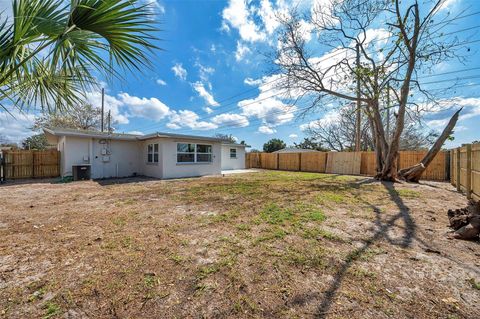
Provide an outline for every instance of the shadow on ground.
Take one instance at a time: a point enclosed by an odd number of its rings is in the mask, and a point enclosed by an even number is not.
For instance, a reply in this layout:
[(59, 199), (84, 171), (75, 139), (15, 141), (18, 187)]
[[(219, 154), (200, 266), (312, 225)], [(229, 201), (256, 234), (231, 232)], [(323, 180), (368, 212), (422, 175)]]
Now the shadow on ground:
[[(381, 209), (369, 203), (375, 213), (376, 217), (375, 222), (376, 230), (374, 234), (368, 238), (364, 239), (362, 246), (354, 250), (347, 255), (346, 260), (334, 276), (334, 279), (325, 293), (324, 292), (322, 303), (318, 306), (315, 318), (324, 318), (330, 313), (330, 309), (345, 276), (349, 268), (377, 241), (383, 239), (387, 240), (390, 244), (404, 248), (410, 247), (413, 241), (416, 237), (416, 233), (417, 227), (410, 214), (410, 209), (405, 204), (395, 189), (394, 184), (390, 182), (382, 182), (382, 184), (388, 191), (391, 200), (395, 203), (400, 211), (385, 222), (381, 220)], [(388, 232), (395, 224), (399, 219), (404, 223), (403, 234), (399, 239), (391, 238)]]

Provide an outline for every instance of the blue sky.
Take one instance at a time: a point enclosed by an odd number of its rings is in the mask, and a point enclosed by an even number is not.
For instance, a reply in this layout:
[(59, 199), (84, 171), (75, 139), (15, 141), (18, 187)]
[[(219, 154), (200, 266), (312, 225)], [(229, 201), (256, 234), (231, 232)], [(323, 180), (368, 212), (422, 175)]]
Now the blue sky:
[[(219, 1), (176, 1), (158, 0), (152, 4), (161, 30), (157, 35), (163, 40), (157, 43), (164, 50), (156, 52), (152, 60), (152, 68), (141, 74), (126, 74), (124, 81), (105, 82), (107, 108), (111, 110), (118, 124), (116, 131), (146, 133), (162, 131), (211, 136), (216, 133), (231, 134), (258, 149), (270, 138), (281, 138), (288, 144), (301, 141), (304, 136), (302, 129), (310, 122), (319, 119), (326, 121), (335, 120), (336, 111), (327, 108), (299, 119), (296, 109), (289, 109), (284, 101), (267, 91), (270, 87), (262, 82), (270, 80), (269, 76), (272, 67), (264, 55), (272, 50), (276, 43), (272, 36), (278, 26), (273, 15), (275, 11), (288, 9), (294, 4), (283, 0), (265, 0), (245, 2), (241, 0)], [(459, 83), (469, 85), (450, 92), (442, 90), (449, 82), (431, 84), (432, 89), (436, 87), (442, 108), (433, 113), (428, 113), (425, 118), (425, 128), (442, 129), (454, 109), (459, 105), (466, 106), (455, 133), (455, 140), (446, 145), (450, 147), (480, 139), (480, 96), (477, 76), (480, 65), (478, 54), (479, 42), (469, 45), (471, 55), (466, 66), (456, 61), (435, 66), (432, 74), (468, 69), (469, 71), (430, 77), (428, 81), (456, 79)], [(14, 122), (0, 111), (0, 134), (17, 142), (33, 133), (28, 129), (36, 111), (20, 114)], [(480, 2), (472, 0), (447, 0), (444, 5), (443, 12), (466, 14), (480, 11)], [(474, 15), (457, 21), (443, 32), (449, 32), (477, 26), (480, 15)], [(457, 34), (461, 40), (480, 40), (479, 28)], [(100, 106), (100, 92), (88, 92), (90, 103)], [(327, 0), (306, 0), (300, 2), (300, 8), (307, 10), (316, 2), (321, 3)], [(0, 0), (0, 9), (8, 7), (10, 0)], [(327, 52), (318, 52), (319, 58)]]

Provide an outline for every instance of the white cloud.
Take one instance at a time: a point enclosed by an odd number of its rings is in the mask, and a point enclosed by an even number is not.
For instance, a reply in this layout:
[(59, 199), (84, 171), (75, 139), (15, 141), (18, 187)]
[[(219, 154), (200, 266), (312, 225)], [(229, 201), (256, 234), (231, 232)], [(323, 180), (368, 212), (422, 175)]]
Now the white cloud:
[(142, 1), (147, 7), (147, 8), (152, 14), (161, 13), (162, 15), (165, 14), (165, 7), (157, 0), (144, 0)]
[[(106, 114), (110, 110), (113, 120), (119, 124), (129, 124), (128, 114), (122, 111), (122, 107), (124, 107), (124, 102), (120, 99), (114, 96), (108, 95), (110, 94), (105, 94), (104, 105), (104, 109)], [(101, 92), (97, 91), (93, 91), (95, 92), (90, 92), (86, 93), (87, 102), (91, 104), (95, 107), (101, 107)]]
[(457, 0), (444, 0), (442, 4), (440, 6), (439, 10), (450, 10), (459, 2), (461, 1)]
[(194, 89), (199, 95), (201, 97), (211, 106), (219, 106), (219, 103), (216, 101), (211, 93), (207, 91), (203, 83), (202, 83), (198, 81), (192, 84), (192, 85)]
[(204, 107), (203, 110), (208, 114), (210, 114), (214, 112), (215, 111), (211, 108), (207, 106), (208, 107)]
[(135, 96), (131, 96), (127, 93), (121, 93), (117, 96), (119, 96), (124, 105), (128, 108), (132, 116), (145, 118), (150, 119), (157, 122), (165, 118), (170, 112), (170, 108), (162, 102), (156, 98), (140, 98)]
[(290, 133), (289, 138), (294, 139), (298, 138), (298, 135), (296, 134), (291, 134)]
[(209, 130), (214, 129), (218, 127), (216, 124), (204, 121), (199, 121), (200, 118), (199, 115), (192, 111), (188, 110), (181, 110), (179, 111), (172, 111), (170, 115), (170, 120), (166, 127), (173, 129), (178, 129), (186, 127), (195, 130)]
[(181, 63), (177, 63), (171, 68), (175, 75), (175, 76), (184, 81), (186, 80), (187, 76), (187, 70), (184, 68), (183, 67)]
[(181, 126), (175, 123), (170, 122), (166, 124), (167, 127), (173, 129), (177, 130), (178, 129), (182, 128)]
[(233, 127), (245, 127), (249, 125), (249, 122), (246, 116), (238, 114), (226, 113), (213, 117), (212, 122), (218, 125), (221, 125)]
[(131, 131), (127, 132), (127, 134), (140, 135), (145, 135), (143, 132), (134, 130), (135, 131)]
[(238, 105), (242, 110), (242, 114), (248, 117), (255, 117), (262, 120), (262, 124), (266, 125), (270, 128), (290, 122), (294, 117), (294, 113), (297, 109), (296, 106), (289, 106), (282, 101), (282, 91), (276, 89), (274, 82), (279, 78), (275, 75), (262, 78), (262, 83), (259, 87), (260, 93), (256, 98), (243, 100), (238, 103)]
[(261, 133), (268, 134), (272, 134), (276, 133), (276, 130), (268, 126), (264, 125), (263, 125), (259, 127), (258, 130)]
[(262, 84), (262, 80), (260, 79), (255, 80), (249, 77), (248, 77), (244, 79), (244, 83), (247, 85), (253, 86), (257, 86), (261, 84)]
[(161, 79), (157, 79), (156, 82), (157, 84), (163, 86), (164, 86), (168, 84), (163, 80)]
[(245, 44), (240, 41), (237, 41), (237, 48), (235, 54), (236, 61), (238, 62), (244, 59), (246, 55), (250, 53), (251, 51)]
[(0, 111), (0, 137), (8, 142), (19, 143), (26, 138), (37, 133), (30, 129), (34, 123), (35, 115), (31, 113), (26, 114), (22, 113), (17, 110), (10, 110), (10, 114), (4, 111)]
[(209, 67), (205, 66), (198, 62), (195, 65), (198, 67), (199, 71), (199, 76), (202, 81), (207, 82), (208, 82), (209, 78), (209, 76), (213, 74), (215, 71), (216, 70), (212, 67)]
[(318, 127), (327, 126), (334, 123), (338, 122), (340, 118), (340, 112), (337, 110), (331, 110), (325, 114), (319, 119), (309, 122), (310, 123), (301, 124), (299, 128), (303, 131), (304, 131), (310, 128), (314, 128)]
[[(480, 98), (473, 98), (453, 97), (455, 98), (440, 100), (437, 105), (429, 109), (433, 114), (447, 110), (455, 110), (460, 107), (464, 107), (459, 117), (458, 124), (465, 120), (475, 117), (480, 116)], [(447, 124), (450, 119), (451, 114), (447, 117), (427, 120), (427, 125), (439, 129), (443, 129)], [(427, 112), (425, 116), (430, 116)]]
[(247, 2), (244, 0), (230, 0), (228, 7), (225, 8), (222, 13), (223, 20), (222, 27), (223, 30), (229, 31), (231, 27), (237, 29), (242, 39), (249, 42), (262, 41), (266, 39), (266, 34), (260, 30), (260, 27), (256, 25), (253, 16), (253, 9), (247, 7)]

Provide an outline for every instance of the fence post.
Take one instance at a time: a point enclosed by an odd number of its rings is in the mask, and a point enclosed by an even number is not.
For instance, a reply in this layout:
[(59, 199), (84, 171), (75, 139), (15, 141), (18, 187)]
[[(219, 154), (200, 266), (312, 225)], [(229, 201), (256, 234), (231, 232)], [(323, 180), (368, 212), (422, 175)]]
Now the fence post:
[(276, 170), (279, 170), (280, 153), (276, 153)]
[(299, 159), (299, 166), (298, 170), (299, 172), (303, 171), (301, 169), (302, 156), (302, 153), (300, 152), (298, 153)]
[(460, 159), (461, 147), (458, 147), (456, 150), (456, 185), (457, 191), (461, 191), (461, 166)]
[(471, 189), (472, 169), (472, 165), (471, 161), (472, 155), (472, 145), (467, 143), (466, 148), (466, 186), (465, 184), (466, 190), (466, 195), (468, 199), (471, 199)]

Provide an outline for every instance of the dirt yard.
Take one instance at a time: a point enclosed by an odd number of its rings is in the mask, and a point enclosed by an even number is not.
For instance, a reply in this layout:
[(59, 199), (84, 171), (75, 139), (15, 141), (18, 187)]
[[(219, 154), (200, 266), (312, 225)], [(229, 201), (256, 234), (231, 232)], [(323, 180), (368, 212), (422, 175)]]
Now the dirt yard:
[(382, 183), (360, 177), (271, 171), (258, 173), (168, 181), (133, 179), (99, 182), (92, 181), (61, 184), (38, 182), (0, 185), (0, 316), (7, 318), (322, 318), (480, 318), (480, 243), (447, 239), (447, 209), (465, 206), (467, 200), (446, 183), (425, 182), (419, 185)]

